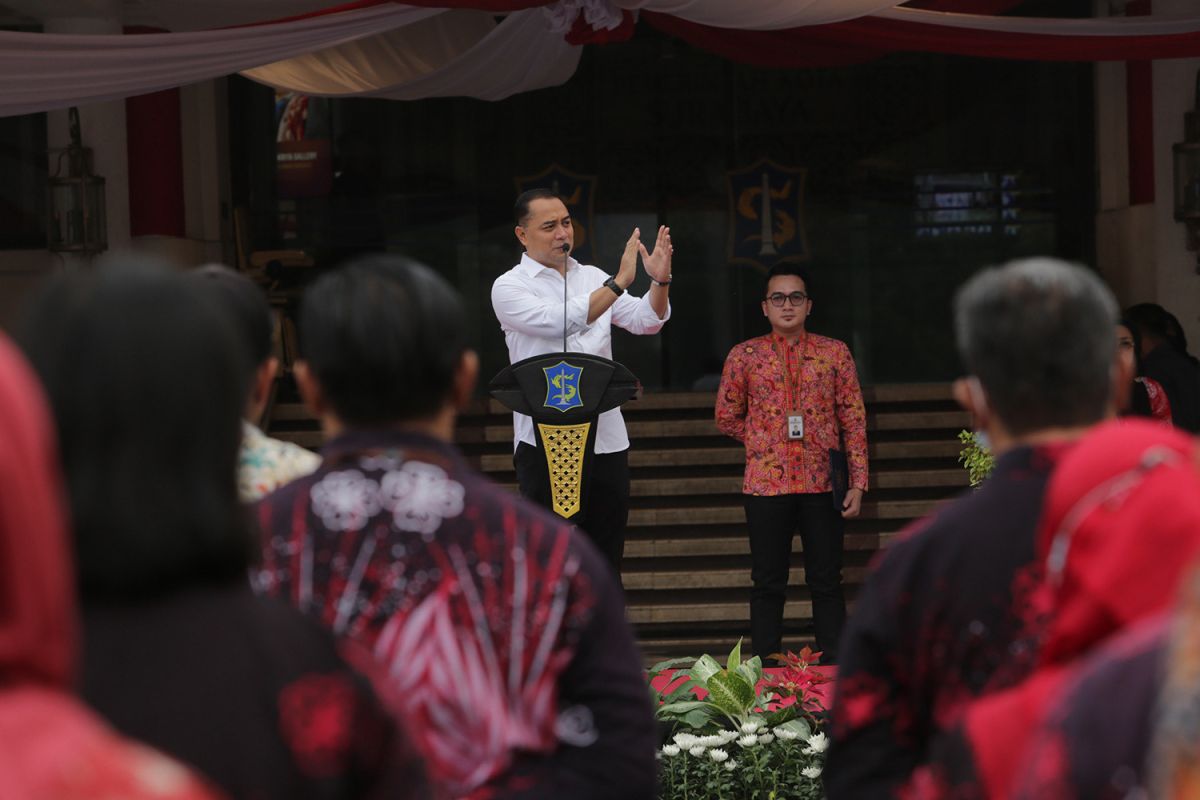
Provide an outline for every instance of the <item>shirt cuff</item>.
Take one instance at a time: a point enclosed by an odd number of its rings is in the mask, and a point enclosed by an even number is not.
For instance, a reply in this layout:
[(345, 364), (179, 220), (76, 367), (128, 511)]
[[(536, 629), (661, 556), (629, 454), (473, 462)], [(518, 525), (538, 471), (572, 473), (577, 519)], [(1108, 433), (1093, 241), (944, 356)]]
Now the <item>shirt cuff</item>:
[(580, 295), (569, 299), (566, 306), (567, 314), (567, 328), (569, 334), (576, 334), (588, 330), (590, 326), (587, 319), (590, 301), (590, 295)]
[(660, 318), (654, 310), (650, 300), (649, 292), (641, 297), (640, 301), (642, 306), (643, 313), (646, 323), (653, 325), (660, 325), (668, 321), (671, 316), (671, 305), (668, 299), (666, 312), (664, 316)]

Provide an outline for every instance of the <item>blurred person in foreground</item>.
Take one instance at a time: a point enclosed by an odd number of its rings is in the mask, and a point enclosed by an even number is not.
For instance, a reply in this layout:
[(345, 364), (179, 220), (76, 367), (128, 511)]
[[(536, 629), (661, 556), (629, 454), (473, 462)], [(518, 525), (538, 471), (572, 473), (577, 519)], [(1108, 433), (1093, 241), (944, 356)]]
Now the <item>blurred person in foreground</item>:
[(1012, 262), (977, 274), (959, 290), (954, 303), (956, 339), (968, 376), (954, 383), (955, 395), (987, 437), (997, 461), (991, 477), (904, 531), (876, 558), (843, 637), (831, 724), (832, 742), (824, 774), (829, 798), (920, 796), (919, 781), (935, 737), (952, 726), (975, 698), (1018, 684), (1034, 668), (1040, 620), (1033, 598), (1042, 576), (1034, 542), (1046, 485), (1052, 469), (1073, 441), (1099, 421), (1114, 414), (1114, 390), (1131, 380), (1117, 365), (1114, 331), (1118, 305), (1098, 277), (1083, 267), (1045, 258)]
[(245, 364), (248, 374), (249, 392), (243, 412), (241, 448), (238, 457), (238, 489), (241, 499), (246, 502), (254, 501), (296, 478), (313, 472), (320, 465), (320, 458), (314, 453), (293, 443), (269, 437), (258, 426), (270, 401), (272, 386), (279, 369), (279, 361), (273, 353), (274, 324), (270, 307), (264, 291), (247, 277), (223, 265), (211, 264), (196, 269), (187, 274), (202, 291), (211, 292), (214, 300), (223, 306), (236, 323), (235, 331), (246, 356)]
[[(1085, 658), (1134, 624), (1164, 614), (1176, 600), (1181, 581), (1200, 552), (1200, 473), (1196, 472), (1196, 441), (1177, 430), (1148, 421), (1130, 420), (1103, 425), (1080, 441), (1062, 460), (1050, 482), (1037, 544), (1046, 575), (1037, 600), (1047, 619), (1036, 669), (1019, 685), (979, 700), (970, 707), (953, 731), (937, 743), (925, 796), (963, 798), (1008, 798), (1019, 789), (1021, 796), (1036, 798), (1135, 797), (1143, 779), (1141, 758), (1119, 743), (1142, 732), (1146, 744), (1155, 685), (1161, 676), (1152, 665), (1154, 657), (1138, 639), (1116, 641), (1115, 652), (1130, 655), (1140, 651), (1146, 660), (1138, 677), (1105, 686), (1107, 696), (1099, 700), (1095, 680), (1112, 675), (1087, 664)], [(1078, 691), (1096, 701), (1090, 708), (1080, 707)], [(1051, 711), (1064, 695), (1068, 705)], [(1144, 716), (1128, 713), (1141, 704)], [(1078, 727), (1090, 720), (1094, 724), (1085, 731)]]
[(0, 795), (9, 800), (83, 800), (115, 796), (127, 800), (204, 800), (214, 797), (181, 765), (142, 745), (121, 738), (73, 695), (79, 643), (73, 568), (58, 460), (49, 412), (32, 371), (6, 337), (0, 336), (0, 487), (0, 743)]
[(563, 520), (491, 483), (469, 467), (452, 443), (456, 414), (472, 397), (479, 362), (465, 342), (466, 315), (456, 292), (432, 270), (396, 256), (358, 259), (318, 279), (306, 292), (300, 314), (300, 357), (294, 372), (302, 394), (329, 437), (320, 468), (263, 499), (257, 509), (266, 540), (257, 585), (263, 593), (288, 600), (339, 636), (371, 648), (389, 677), (388, 698), (420, 748), (434, 783), (457, 798), (650, 798), (654, 795), (656, 733), (641, 664), (616, 577), (592, 544)]
[(247, 577), (257, 546), (248, 510), (238, 500), (235, 470), (249, 373), (227, 312), (168, 266), (114, 255), (91, 272), (56, 278), (35, 298), (24, 325), (24, 346), (47, 391), (57, 424), (74, 529), (83, 613), (82, 696), (121, 732), (142, 739), (195, 767), (235, 798), (341, 798), (420, 795), (421, 773), (406, 756), (391, 722), (363, 679), (346, 667), (330, 635), (283, 603), (255, 597)]

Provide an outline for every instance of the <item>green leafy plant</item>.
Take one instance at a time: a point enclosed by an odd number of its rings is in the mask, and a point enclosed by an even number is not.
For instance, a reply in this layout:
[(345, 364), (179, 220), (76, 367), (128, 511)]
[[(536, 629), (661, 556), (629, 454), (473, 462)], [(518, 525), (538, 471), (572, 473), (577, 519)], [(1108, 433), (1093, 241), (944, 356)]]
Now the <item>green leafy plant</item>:
[(671, 727), (672, 738), (659, 753), (662, 773), (661, 800), (706, 800), (710, 798), (758, 798), (814, 800), (823, 796), (819, 779), (828, 742), (813, 713), (820, 707), (811, 690), (827, 679), (813, 668), (820, 655), (808, 649), (778, 657), (786, 666), (765, 674), (758, 656), (742, 661), (740, 640), (723, 665), (709, 655), (660, 662), (650, 669), (651, 692), (656, 702), (657, 718)]
[(964, 430), (959, 433), (958, 438), (963, 447), (959, 455), (959, 461), (967, 469), (971, 487), (977, 486), (990, 475), (994, 467), (994, 457), (989, 449), (980, 444), (974, 432)]

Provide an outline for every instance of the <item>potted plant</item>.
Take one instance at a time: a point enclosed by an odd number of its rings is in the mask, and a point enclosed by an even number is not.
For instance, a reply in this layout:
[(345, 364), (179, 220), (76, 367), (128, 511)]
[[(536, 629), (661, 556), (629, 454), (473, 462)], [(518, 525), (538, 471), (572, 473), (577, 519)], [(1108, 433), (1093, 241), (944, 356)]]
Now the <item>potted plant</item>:
[(816, 717), (822, 706), (813, 689), (828, 679), (813, 668), (821, 655), (808, 649), (776, 656), (785, 666), (765, 674), (758, 656), (742, 661), (740, 640), (723, 665), (709, 655), (663, 661), (649, 670), (657, 717), (667, 728), (668, 739), (660, 750), (661, 800), (692, 800), (757, 798), (814, 800), (823, 796), (820, 777), (828, 741)]
[(959, 462), (963, 464), (969, 474), (970, 485), (974, 487), (978, 485), (989, 476), (994, 466), (994, 457), (989, 448), (982, 444), (975, 433), (967, 430), (963, 430), (959, 433), (958, 438), (963, 447), (959, 455)]

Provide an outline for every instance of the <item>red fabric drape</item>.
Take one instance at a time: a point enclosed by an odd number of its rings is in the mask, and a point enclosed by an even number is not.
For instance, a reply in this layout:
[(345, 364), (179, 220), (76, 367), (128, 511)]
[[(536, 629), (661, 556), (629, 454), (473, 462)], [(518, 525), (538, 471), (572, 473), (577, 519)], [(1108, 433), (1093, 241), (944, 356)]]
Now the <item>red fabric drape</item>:
[[(135, 237), (149, 235), (185, 236), (185, 213), (183, 179), (182, 126), (179, 89), (174, 88), (127, 98), (125, 102), (126, 120), (131, 234)], [(162, 33), (159, 29), (134, 26), (125, 28), (125, 34)]]
[[(1129, 204), (1134, 205), (1154, 202), (1155, 196), (1154, 162), (1153, 82), (1151, 62), (1146, 60), (1128, 61), (1126, 68), (1128, 147)], [(1152, 12), (1151, 0), (1133, 0), (1127, 7), (1126, 14), (1131, 15), (1148, 15)]]
[(567, 34), (565, 38), (568, 43), (574, 45), (599, 44), (607, 44), (625, 41), (632, 37), (636, 26), (636, 22), (633, 13), (629, 11), (623, 11), (621, 24), (613, 30), (595, 29), (587, 22), (583, 14), (577, 16), (571, 29)]
[(1141, 60), (1200, 56), (1200, 33), (1147, 36), (1063, 36), (999, 32), (947, 27), (868, 17), (835, 24), (771, 31), (743, 31), (703, 26), (661, 13), (643, 12), (642, 20), (699, 48), (742, 63), (773, 67), (835, 66), (865, 61), (889, 52), (912, 51), (1019, 60), (1070, 61)]
[(131, 234), (136, 237), (148, 235), (185, 236), (185, 213), (183, 179), (182, 128), (179, 88), (127, 98), (126, 103), (126, 116)]
[[(988, 31), (868, 17), (827, 25), (769, 31), (751, 31), (707, 26), (659, 12), (643, 11), (640, 17), (653, 26), (692, 45), (734, 61), (768, 67), (842, 66), (872, 60), (892, 52), (911, 51), (1019, 60), (1069, 61), (1138, 60), (1200, 56), (1200, 33), (1151, 36), (1065, 36)], [(416, 6), (508, 12), (550, 5), (553, 0), (353, 0), (321, 10), (265, 24), (320, 16), (395, 2)], [(916, 9), (994, 16), (1019, 6), (1023, 0), (920, 0), (910, 4)], [(624, 40), (629, 35), (627, 23), (618, 34), (589, 39), (572, 30), (574, 39), (595, 43)]]

